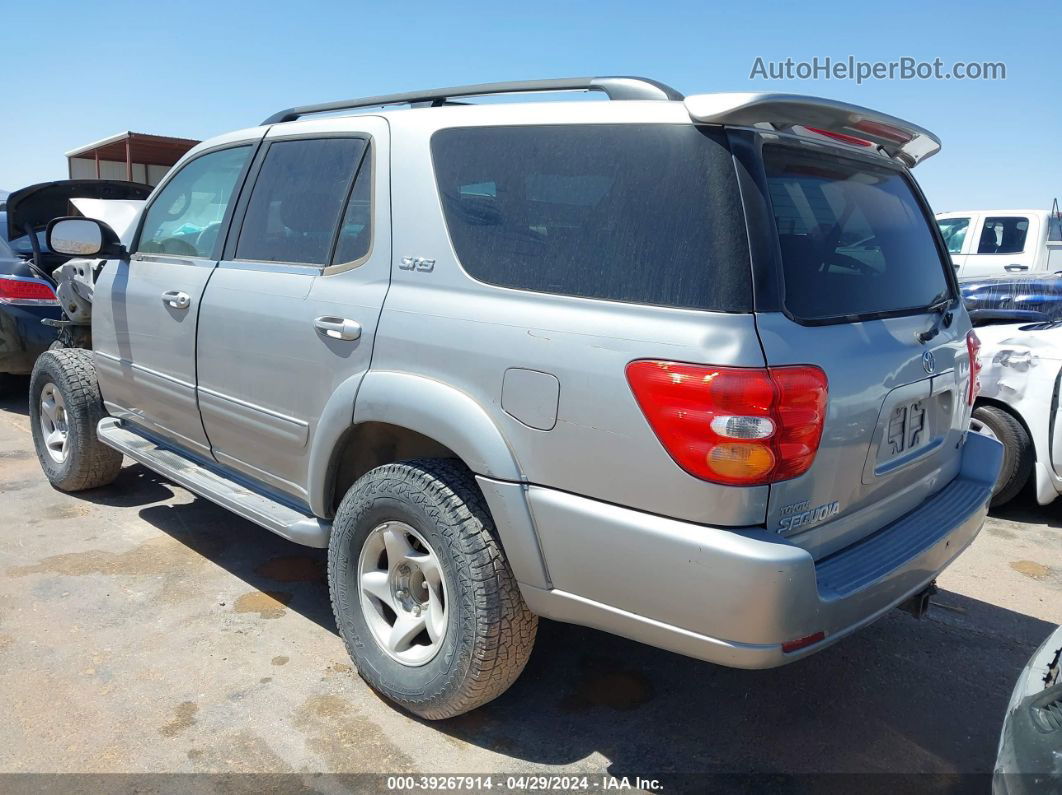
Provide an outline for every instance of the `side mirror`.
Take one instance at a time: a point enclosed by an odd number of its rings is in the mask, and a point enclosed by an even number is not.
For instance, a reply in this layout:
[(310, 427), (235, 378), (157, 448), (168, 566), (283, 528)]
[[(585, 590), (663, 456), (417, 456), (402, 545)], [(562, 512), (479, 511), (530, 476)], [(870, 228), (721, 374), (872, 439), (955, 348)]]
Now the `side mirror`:
[(127, 258), (128, 254), (114, 230), (104, 222), (93, 219), (77, 217), (60, 217), (52, 220), (48, 225), (46, 233), (47, 246), (53, 252), (69, 256), (112, 258)]

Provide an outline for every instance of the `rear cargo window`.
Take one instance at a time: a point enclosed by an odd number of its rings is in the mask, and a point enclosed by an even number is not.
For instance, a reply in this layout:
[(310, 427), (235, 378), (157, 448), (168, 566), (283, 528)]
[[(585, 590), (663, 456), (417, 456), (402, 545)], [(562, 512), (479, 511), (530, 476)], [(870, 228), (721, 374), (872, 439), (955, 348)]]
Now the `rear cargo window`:
[(686, 125), (625, 124), (454, 128), (437, 132), (432, 139), (433, 157), (448, 230), (461, 264), (472, 277), (498, 286), (573, 296), (676, 307), (729, 311), (751, 310), (751, 276), (744, 223), (733, 168), (723, 134)]
[(780, 147), (763, 148), (768, 183), (779, 239), (785, 281), (785, 307), (796, 318), (815, 321), (900, 313), (923, 309), (951, 292), (930, 223), (905, 177), (895, 170), (845, 159), (819, 156)]

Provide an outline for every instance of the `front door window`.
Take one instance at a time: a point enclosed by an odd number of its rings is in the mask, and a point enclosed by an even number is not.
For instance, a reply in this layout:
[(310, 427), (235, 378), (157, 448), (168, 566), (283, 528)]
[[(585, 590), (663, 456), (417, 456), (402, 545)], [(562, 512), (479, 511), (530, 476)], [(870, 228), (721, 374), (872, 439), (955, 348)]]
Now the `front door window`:
[(147, 211), (139, 240), (138, 251), (142, 253), (208, 258), (215, 258), (215, 250), (221, 226), (240, 176), (252, 150), (251, 146), (242, 146), (209, 153), (192, 160), (168, 181)]

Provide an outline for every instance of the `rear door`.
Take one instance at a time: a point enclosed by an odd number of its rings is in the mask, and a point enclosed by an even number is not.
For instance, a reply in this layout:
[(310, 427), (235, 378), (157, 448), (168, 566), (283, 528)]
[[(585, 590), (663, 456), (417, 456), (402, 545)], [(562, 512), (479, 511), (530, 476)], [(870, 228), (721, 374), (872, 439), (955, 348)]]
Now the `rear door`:
[(210, 455), (196, 400), (196, 330), (202, 295), (220, 254), (220, 230), (226, 225), (257, 141), (245, 141), (192, 156), (157, 190), (146, 211), (129, 261), (111, 261), (103, 268), (94, 293), (93, 346), (101, 392), (110, 413), (137, 425), (152, 435), (203, 457)]
[(375, 331), (389, 280), (391, 253), (386, 124), (376, 116), (275, 125), (267, 134), (241, 198), (223, 256), (205, 294), (199, 321), (198, 396), (206, 432), (216, 461), (300, 502), (306, 502), (309, 453), (327, 403), (336, 395), (344, 395), (345, 423), (352, 417), (355, 389), (369, 365)]
[(904, 514), (955, 477), (967, 415), (965, 395), (968, 379), (965, 315), (958, 309), (950, 324), (927, 307), (958, 295), (930, 215), (905, 171), (869, 160), (844, 158), (822, 150), (767, 144), (763, 149), (766, 181), (779, 247), (783, 287), (782, 311), (757, 313), (757, 324), (768, 365), (811, 364), (821, 367), (829, 379), (829, 408), (820, 446), (812, 468), (800, 477), (772, 485), (767, 514), (768, 526), (820, 557), (853, 542)]
[(1040, 237), (1039, 218), (1022, 214), (984, 214), (978, 226), (972, 249), (961, 272), (963, 278), (983, 276), (1015, 274), (1029, 272), (1035, 269)]

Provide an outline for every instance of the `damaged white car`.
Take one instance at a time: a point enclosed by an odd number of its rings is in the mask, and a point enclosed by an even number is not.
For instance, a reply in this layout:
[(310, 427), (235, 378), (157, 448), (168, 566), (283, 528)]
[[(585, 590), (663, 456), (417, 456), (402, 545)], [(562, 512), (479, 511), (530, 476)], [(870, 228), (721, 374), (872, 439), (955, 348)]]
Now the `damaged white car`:
[(1062, 320), (1034, 324), (982, 326), (976, 330), (981, 342), (981, 390), (972, 416), (971, 429), (1001, 441), (1004, 446), (1004, 461), (995, 487), (992, 506), (1002, 505), (1015, 497), (1032, 478), (1037, 502), (1042, 505), (1052, 502), (1062, 493), (1062, 418), (1059, 405), (1060, 385), (1062, 381)]

